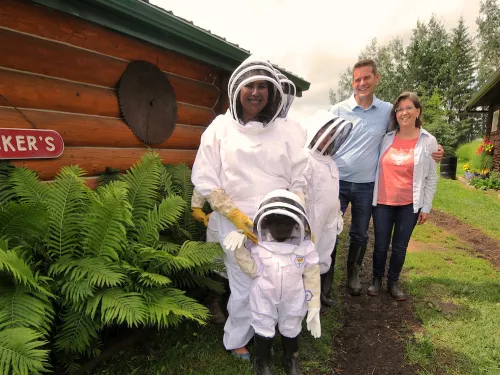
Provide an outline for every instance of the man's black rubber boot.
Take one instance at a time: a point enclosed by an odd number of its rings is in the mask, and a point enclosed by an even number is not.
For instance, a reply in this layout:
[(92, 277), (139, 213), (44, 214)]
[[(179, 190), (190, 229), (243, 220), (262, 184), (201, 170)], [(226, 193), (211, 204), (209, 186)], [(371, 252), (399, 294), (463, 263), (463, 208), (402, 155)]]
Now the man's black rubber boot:
[(285, 373), (288, 375), (304, 375), (301, 371), (299, 366), (298, 353), (298, 347), (299, 335), (294, 338), (288, 338), (282, 335), (281, 338), (284, 354), (284, 359)]
[(270, 370), (269, 362), (271, 355), (271, 351), (274, 339), (275, 338), (266, 338), (262, 336), (255, 334), (254, 337), (254, 368), (257, 375), (272, 375), (271, 368)]
[(321, 275), (321, 292), (320, 299), (322, 306), (331, 307), (335, 306), (335, 302), (330, 296), (332, 289), (333, 282), (334, 276), (334, 271), (332, 266), (325, 274)]
[(373, 277), (372, 283), (368, 289), (367, 294), (371, 296), (377, 296), (380, 290), (382, 283), (382, 277), (374, 276), (376, 277)]
[(349, 247), (347, 267), (348, 269), (348, 275), (347, 284), (349, 293), (353, 296), (357, 296), (361, 295), (362, 291), (362, 286), (359, 279), (359, 273), (362, 263), (364, 255), (366, 251), (366, 245), (353, 244), (351, 243)]

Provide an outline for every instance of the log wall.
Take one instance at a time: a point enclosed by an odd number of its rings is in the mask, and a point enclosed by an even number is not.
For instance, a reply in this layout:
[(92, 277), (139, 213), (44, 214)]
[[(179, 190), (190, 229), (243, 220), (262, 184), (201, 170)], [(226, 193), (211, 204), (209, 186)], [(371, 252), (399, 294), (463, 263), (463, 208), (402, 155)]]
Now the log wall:
[[(150, 147), (156, 150), (166, 163), (185, 163), (192, 166), (203, 130), (216, 116), (227, 109), (227, 98), (226, 87), (229, 73), (173, 51), (165, 50), (64, 13), (34, 4), (27, 0), (0, 0), (0, 93), (6, 99), (0, 98), (0, 128), (28, 128), (32, 127), (14, 107), (22, 111), (39, 129), (55, 129), (64, 139), (65, 151), (59, 159), (33, 160), (13, 160), (14, 164), (30, 168), (38, 172), (41, 178), (51, 180), (62, 165), (78, 164), (88, 172), (88, 176), (98, 176), (108, 167), (124, 170), (134, 163)], [(176, 127), (170, 138), (162, 143), (149, 146), (135, 136), (121, 118), (116, 89), (117, 84), (128, 63), (135, 60), (144, 60), (153, 63), (163, 71), (172, 85), (177, 99), (178, 119)]]

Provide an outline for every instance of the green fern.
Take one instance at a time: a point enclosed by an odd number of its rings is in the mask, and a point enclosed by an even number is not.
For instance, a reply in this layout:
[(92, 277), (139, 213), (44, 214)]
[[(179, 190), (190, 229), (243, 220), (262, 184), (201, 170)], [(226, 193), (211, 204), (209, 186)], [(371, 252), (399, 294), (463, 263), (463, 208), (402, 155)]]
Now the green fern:
[(85, 239), (84, 250), (84, 254), (96, 257), (105, 257), (112, 260), (118, 260), (118, 253), (122, 251), (127, 241), (127, 226), (132, 226), (132, 208), (128, 202), (127, 197), (127, 185), (120, 181), (114, 181), (98, 188), (96, 192), (91, 195), (93, 197), (91, 208), (85, 217), (82, 230)]
[(39, 205), (33, 205), (22, 203), (7, 202), (0, 211), (0, 238), (5, 237), (9, 238), (11, 243), (18, 245), (24, 244), (29, 245), (33, 245), (44, 237), (48, 226), (46, 209)]
[(184, 210), (186, 205), (182, 198), (177, 196), (171, 196), (166, 198), (157, 206), (153, 207), (153, 209), (147, 212), (147, 214), (144, 220), (140, 220), (137, 226), (137, 241), (146, 245), (150, 245), (159, 240), (159, 231), (170, 226), (175, 223)]
[(45, 294), (32, 290), (25, 286), (21, 285), (0, 285), (0, 325), (9, 328), (20, 327), (31, 328), (45, 335), (48, 334), (51, 328), (54, 312), (51, 303)]
[(121, 181), (127, 182), (128, 188), (128, 198), (129, 202), (132, 207), (132, 214), (135, 222), (146, 218), (148, 213), (154, 206), (159, 195), (158, 190), (159, 192), (162, 165), (158, 153), (145, 153), (137, 164), (133, 165), (125, 174), (120, 177)]
[(65, 353), (74, 353), (85, 354), (91, 344), (98, 336), (98, 332), (101, 326), (98, 322), (86, 314), (85, 311), (78, 311), (67, 308), (61, 313), (62, 323), (59, 331), (55, 337), (55, 347)]
[(163, 275), (155, 273), (147, 272), (142, 272), (139, 277), (139, 281), (143, 286), (148, 287), (160, 287), (165, 286), (171, 283), (171, 280), (167, 277)]
[(186, 258), (190, 260), (196, 266), (201, 266), (204, 264), (212, 262), (214, 258), (223, 254), (222, 248), (219, 243), (206, 242), (186, 241), (181, 247), (177, 255), (177, 256)]
[(72, 259), (66, 256), (61, 258), (50, 267), (49, 275), (54, 276), (63, 276), (71, 281), (76, 281), (87, 280), (91, 286), (100, 287), (108, 287), (117, 286), (121, 284), (125, 278), (125, 276), (121, 271), (120, 267), (117, 263), (109, 261), (103, 258), (92, 258), (90, 257), (78, 259)]
[(9, 182), (13, 190), (16, 194), (16, 198), (21, 202), (34, 205), (41, 204), (43, 205), (48, 193), (48, 186), (41, 183), (37, 175), (34, 171), (24, 168), (17, 168), (12, 171)]
[(94, 318), (100, 306), (100, 318), (103, 325), (120, 324), (125, 323), (130, 327), (146, 323), (146, 305), (143, 298), (139, 293), (127, 292), (117, 288), (103, 290), (96, 294), (93, 298), (89, 300), (87, 307), (86, 312), (90, 317)]
[(39, 349), (48, 343), (42, 340), (42, 335), (32, 329), (20, 327), (18, 328), (9, 328), (0, 330), (0, 374), (6, 374), (27, 375), (40, 374), (48, 371), (49, 365), (48, 360), (49, 350)]
[(10, 182), (10, 178), (12, 173), (15, 168), (13, 165), (4, 161), (0, 161), (0, 207), (1, 207), (17, 198), (16, 195)]
[(56, 258), (66, 255), (74, 255), (80, 244), (79, 240), (84, 216), (88, 205), (88, 189), (84, 184), (83, 180), (84, 172), (79, 167), (73, 166), (64, 166), (60, 171), (56, 177), (55, 182), (51, 184), (46, 199), (50, 215), (49, 224), (49, 234), (47, 243), (48, 247), (48, 257)]
[(165, 288), (160, 290), (150, 291), (146, 296), (146, 302), (148, 307), (149, 319), (149, 323), (162, 328), (177, 324), (181, 319), (185, 318), (196, 321), (203, 325), (208, 317), (208, 309), (200, 304), (195, 300), (186, 296), (184, 292), (177, 289), (169, 288)]

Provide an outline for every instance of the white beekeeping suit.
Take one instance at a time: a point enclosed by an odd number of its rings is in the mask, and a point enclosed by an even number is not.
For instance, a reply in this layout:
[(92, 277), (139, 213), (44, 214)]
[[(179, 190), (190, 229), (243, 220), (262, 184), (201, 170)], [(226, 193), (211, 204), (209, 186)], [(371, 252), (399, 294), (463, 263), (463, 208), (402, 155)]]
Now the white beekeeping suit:
[(329, 277), (323, 277), (330, 269), (332, 261), (331, 257), (337, 237), (343, 227), (343, 220), (340, 208), (339, 193), (339, 173), (335, 162), (332, 157), (349, 135), (353, 124), (327, 111), (322, 110), (315, 114), (307, 124), (306, 131), (307, 135), (306, 146), (308, 153), (308, 164), (305, 173), (307, 183), (306, 200), (307, 215), (310, 221), (317, 251), (320, 258), (320, 266), (322, 277), (322, 303), (331, 306), (334, 302), (327, 302), (326, 299), (331, 290), (333, 279), (333, 269)]
[(301, 373), (291, 371), (291, 367), (299, 371), (297, 359), (298, 338), (302, 325), (302, 321), (308, 311), (308, 327), (315, 338), (320, 336), (321, 329), (319, 320), (320, 300), (320, 280), (318, 263), (319, 259), (311, 240), (308, 221), (305, 212), (305, 208), (298, 197), (289, 191), (279, 189), (268, 194), (261, 204), (254, 221), (259, 242), (256, 246), (249, 242), (243, 246), (245, 235), (235, 231), (227, 236), (225, 245), (235, 252), (236, 258), (242, 270), (253, 279), (250, 296), (251, 324), (255, 331), (256, 373), (267, 373), (271, 345), (277, 323), (283, 340), (285, 359), (289, 373)]
[(296, 87), (294, 83), (290, 80), (282, 73), (276, 69), (276, 72), (281, 84), (284, 96), (284, 103), (283, 108), (280, 114), (280, 117), (285, 118), (287, 117), (290, 108), (296, 95)]
[[(297, 134), (300, 130), (289, 129), (284, 119), (278, 118), (283, 106), (281, 85), (270, 62), (251, 56), (240, 65), (231, 76), (228, 86), (230, 110), (224, 115), (219, 115), (208, 127), (202, 135), (199, 149), (192, 169), (192, 181), (196, 190), (208, 201), (214, 211), (209, 217), (207, 237), (222, 244), (228, 233), (236, 229), (242, 230), (250, 237), (256, 240), (250, 227), (259, 204), (265, 195), (276, 189), (282, 188), (303, 195), (305, 187), (304, 170), (307, 163), (307, 156), (299, 144), (301, 136)], [(229, 316), (224, 329), (224, 344), (227, 350), (240, 348), (246, 345), (254, 333), (250, 325), (249, 302), (250, 278), (242, 272), (235, 260), (233, 252), (227, 252), (225, 248), (225, 264), (231, 291), (228, 307)], [(260, 112), (258, 120), (243, 123), (241, 113), (240, 90), (245, 86), (257, 81), (268, 82), (268, 99), (266, 107)]]

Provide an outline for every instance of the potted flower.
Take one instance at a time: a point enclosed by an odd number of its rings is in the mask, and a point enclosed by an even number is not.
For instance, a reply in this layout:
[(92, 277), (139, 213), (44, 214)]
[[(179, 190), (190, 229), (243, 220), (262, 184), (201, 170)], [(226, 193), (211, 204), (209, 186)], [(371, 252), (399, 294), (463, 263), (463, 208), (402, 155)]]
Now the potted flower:
[(463, 165), (463, 169), (465, 172), (465, 176), (467, 180), (469, 180), (475, 176), (475, 175), (472, 169), (472, 164), (470, 163), (466, 163)]

